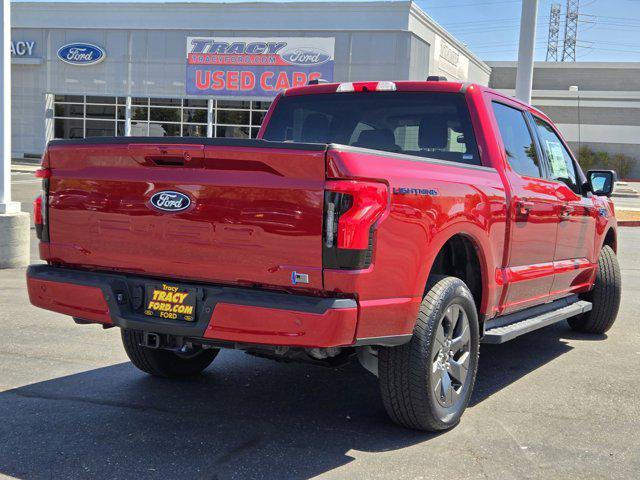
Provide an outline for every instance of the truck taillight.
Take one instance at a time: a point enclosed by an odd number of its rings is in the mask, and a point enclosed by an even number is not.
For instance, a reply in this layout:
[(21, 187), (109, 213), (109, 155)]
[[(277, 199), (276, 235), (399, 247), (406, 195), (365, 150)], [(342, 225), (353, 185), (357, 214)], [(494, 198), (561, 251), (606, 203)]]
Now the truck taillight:
[(336, 180), (326, 182), (325, 195), (325, 210), (323, 241), (323, 264), (325, 268), (358, 269), (366, 268), (371, 264), (373, 249), (373, 238), (375, 227), (388, 207), (388, 187), (382, 183), (353, 180)]
[[(34, 222), (38, 239), (45, 242), (49, 242), (48, 213), (48, 205), (49, 183), (51, 174), (51, 170), (48, 168), (41, 168), (35, 172), (35, 176), (42, 179), (42, 193), (34, 200), (33, 209)], [(43, 165), (45, 165), (45, 161), (43, 159)]]
[(33, 208), (34, 224), (37, 226), (35, 227), (43, 225), (42, 204), (42, 195), (40, 195), (34, 200), (33, 204)]

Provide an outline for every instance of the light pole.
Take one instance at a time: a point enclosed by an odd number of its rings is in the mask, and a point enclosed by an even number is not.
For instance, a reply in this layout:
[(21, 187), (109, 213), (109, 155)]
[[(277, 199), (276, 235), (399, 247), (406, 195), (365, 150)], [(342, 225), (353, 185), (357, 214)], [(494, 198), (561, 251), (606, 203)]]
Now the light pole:
[(0, 74), (2, 78), (1, 98), (2, 110), (0, 132), (0, 142), (2, 146), (0, 162), (0, 268), (18, 267), (26, 265), (29, 259), (30, 224), (30, 216), (26, 213), (20, 212), (20, 203), (11, 201), (11, 65), (10, 44), (11, 40), (10, 17), (10, 0), (3, 0), (1, 17), (2, 29), (1, 61)]
[(569, 86), (569, 92), (575, 93), (576, 98), (577, 102), (577, 122), (578, 130), (577, 128), (578, 140), (578, 151), (580, 150), (581, 144), (581, 124), (580, 99), (579, 86), (575, 85)]
[(531, 95), (533, 74), (537, 13), (537, 0), (522, 0), (521, 20), (516, 81), (516, 89), (515, 96), (526, 103), (531, 104)]
[(2, 15), (2, 60), (0, 70), (0, 74), (2, 78), (1, 103), (3, 108), (1, 124), (2, 154), (2, 167), (0, 170), (0, 214), (14, 213), (19, 210), (19, 205), (15, 202), (11, 202), (10, 175), (11, 143), (11, 105), (10, 74), (11, 62), (9, 46), (11, 41), (10, 30), (10, 7), (9, 0), (3, 0)]

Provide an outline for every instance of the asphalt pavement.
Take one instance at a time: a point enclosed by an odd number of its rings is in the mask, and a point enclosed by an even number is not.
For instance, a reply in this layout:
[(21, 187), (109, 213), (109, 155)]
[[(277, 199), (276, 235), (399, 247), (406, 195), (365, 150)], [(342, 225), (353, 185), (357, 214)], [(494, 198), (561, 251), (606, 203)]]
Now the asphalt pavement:
[[(100, 326), (76, 326), (70, 318), (29, 306), (22, 269), (0, 271), (0, 475), (23, 479), (68, 478), (305, 479), (309, 478), (472, 479), (482, 478), (635, 479), (640, 471), (640, 402), (639, 390), (640, 330), (635, 312), (640, 305), (640, 228), (620, 228), (619, 249), (624, 285), (623, 302), (618, 321), (606, 336), (590, 336), (573, 333), (564, 322), (530, 334), (500, 346), (482, 345), (477, 383), (471, 405), (456, 428), (437, 435), (404, 430), (388, 421), (380, 399), (376, 378), (356, 364), (336, 369), (273, 362), (234, 351), (223, 351), (202, 376), (189, 380), (166, 380), (149, 377), (128, 364), (117, 329), (102, 330)], [(37, 185), (14, 184), (14, 200), (30, 202)]]

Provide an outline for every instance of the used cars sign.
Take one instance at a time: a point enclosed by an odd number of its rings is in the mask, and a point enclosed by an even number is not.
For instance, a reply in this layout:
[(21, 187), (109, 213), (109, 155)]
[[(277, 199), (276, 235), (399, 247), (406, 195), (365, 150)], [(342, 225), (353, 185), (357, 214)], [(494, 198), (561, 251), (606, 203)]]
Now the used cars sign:
[(57, 55), (59, 59), (68, 64), (84, 66), (94, 65), (104, 60), (106, 56), (106, 53), (104, 49), (96, 45), (85, 43), (72, 43), (63, 46), (58, 50)]
[(254, 38), (232, 37), (188, 37), (186, 48), (186, 94), (197, 95), (273, 97), (280, 91), (292, 87), (305, 85), (311, 80), (322, 79), (328, 81), (333, 81), (335, 57), (335, 38), (293, 37)]

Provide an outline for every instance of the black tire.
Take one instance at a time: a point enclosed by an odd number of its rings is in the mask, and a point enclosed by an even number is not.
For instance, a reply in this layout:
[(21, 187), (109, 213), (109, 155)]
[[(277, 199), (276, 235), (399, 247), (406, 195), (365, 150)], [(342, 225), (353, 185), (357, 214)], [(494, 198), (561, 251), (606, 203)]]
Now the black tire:
[(124, 348), (130, 360), (138, 369), (155, 376), (167, 378), (176, 378), (192, 376), (200, 373), (212, 363), (219, 351), (218, 349), (201, 349), (187, 356), (181, 355), (169, 350), (153, 349), (142, 346), (143, 332), (138, 330), (122, 329), (121, 335)]
[(592, 303), (592, 310), (578, 316), (568, 319), (568, 323), (573, 330), (584, 333), (603, 334), (611, 328), (617, 317), (621, 299), (621, 275), (617, 258), (611, 247), (605, 245), (600, 252), (596, 277), (593, 289), (581, 297)]
[[(477, 370), (479, 350), (479, 331), (476, 307), (471, 293), (465, 283), (456, 277), (433, 276), (428, 283), (426, 294), (421, 305), (411, 341), (401, 346), (381, 348), (378, 353), (378, 373), (383, 402), (387, 412), (393, 421), (402, 426), (423, 431), (439, 431), (449, 429), (458, 423), (470, 400)], [(468, 338), (463, 345), (467, 348), (464, 358), (468, 361), (465, 377), (461, 382), (455, 398), (449, 407), (441, 403), (445, 398), (442, 389), (445, 369), (440, 362), (443, 353), (441, 338), (446, 332), (445, 324), (452, 307), (462, 325), (460, 310), (464, 311), (468, 328)], [(453, 339), (458, 343), (464, 334), (454, 333), (457, 323), (451, 327)], [(458, 365), (458, 361), (462, 362), (462, 357), (452, 356), (447, 362)], [(453, 372), (448, 372), (450, 387), (457, 381)], [(445, 348), (456, 348), (451, 344)], [(440, 380), (433, 377), (441, 375)]]

